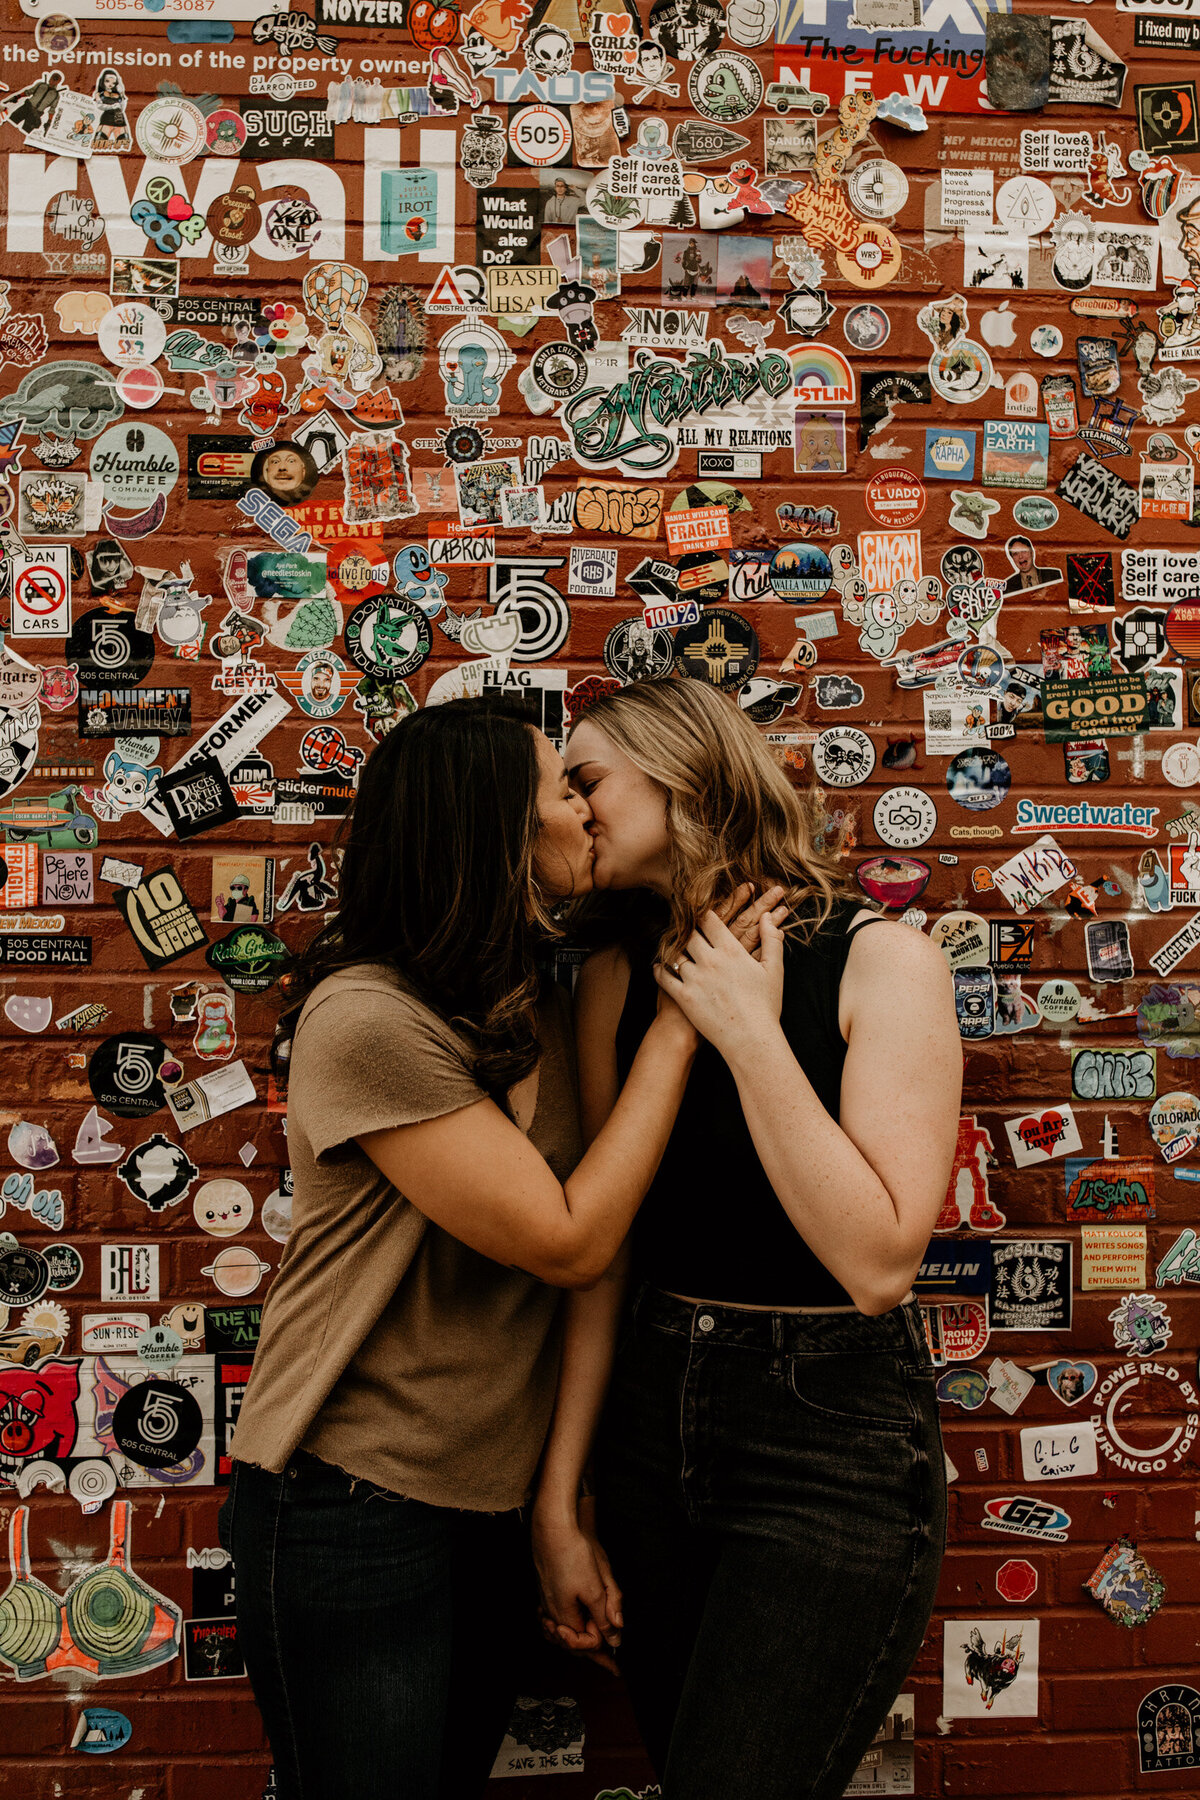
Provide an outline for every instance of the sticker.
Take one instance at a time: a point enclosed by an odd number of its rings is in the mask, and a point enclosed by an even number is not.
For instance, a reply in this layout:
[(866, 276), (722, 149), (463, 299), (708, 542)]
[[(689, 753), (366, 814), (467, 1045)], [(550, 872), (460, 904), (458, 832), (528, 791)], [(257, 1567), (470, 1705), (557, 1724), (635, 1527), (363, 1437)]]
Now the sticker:
[(1009, 1360), (997, 1357), (993, 1359), (987, 1370), (990, 1389), (990, 1398), (1000, 1409), (1010, 1416), (1015, 1414), (1036, 1384), (1035, 1378), (1031, 1373)]
[(1011, 772), (1008, 764), (996, 751), (972, 748), (958, 753), (950, 762), (946, 771), (946, 787), (952, 799), (969, 811), (976, 812), (992, 810), (1006, 800), (1011, 782)]
[(1031, 1113), (1005, 1121), (1005, 1128), (1016, 1167), (1027, 1167), (1081, 1151), (1082, 1144), (1070, 1105), (1063, 1103), (1036, 1113)]
[(1057, 1331), (1071, 1328), (1071, 1240), (996, 1240), (993, 1244), (994, 1272), (990, 1303), (991, 1322), (993, 1330), (1022, 1331)]
[(986, 967), (989, 962), (989, 935), (987, 922), (981, 916), (969, 912), (953, 911), (942, 915), (936, 920), (929, 934), (931, 943), (943, 953), (952, 971), (967, 967)]
[(238, 1645), (236, 1619), (227, 1616), (210, 1619), (183, 1620), (183, 1647), (185, 1680), (202, 1681), (244, 1677), (246, 1672), (243, 1657)]
[(942, 1717), (948, 1719), (1037, 1718), (1039, 1714), (1039, 1619), (946, 1619), (944, 1623)]
[(1146, 1280), (1147, 1237), (1145, 1227), (1132, 1225), (1083, 1225), (1081, 1232), (1081, 1255), (1080, 1284), (1083, 1291), (1144, 1287)]
[(1094, 1363), (1064, 1360), (1051, 1364), (1044, 1372), (1048, 1387), (1065, 1406), (1072, 1407), (1088, 1396), (1096, 1384), (1098, 1374)]
[(130, 1193), (156, 1214), (184, 1199), (192, 1183), (199, 1177), (200, 1171), (180, 1146), (174, 1144), (161, 1133), (156, 1132), (149, 1139), (135, 1147), (115, 1171)]
[[(178, 1079), (183, 1070), (162, 1040), (153, 1034), (134, 1032), (105, 1038), (94, 1050), (88, 1062), (88, 1082), (97, 1105), (121, 1118), (140, 1119), (160, 1110), (166, 1102), (165, 1080)], [(76, 1160), (99, 1161), (99, 1156), (91, 1155), (85, 1158), (77, 1153)]]
[[(164, 967), (207, 943), (207, 937), (200, 919), (187, 897), (173, 869), (165, 865), (150, 874), (135, 888), (118, 888), (113, 897), (147, 966), (152, 969)], [(171, 774), (177, 777), (184, 771), (181, 763)], [(106, 1104), (97, 1093), (99, 1104)]]
[(1067, 1427), (1036, 1426), (1021, 1430), (1020, 1436), (1023, 1480), (1034, 1482), (1078, 1478), (1098, 1473), (1096, 1432), (1093, 1424), (1081, 1422)]
[(674, 638), (674, 662), (681, 674), (706, 681), (726, 692), (734, 691), (753, 676), (760, 660), (757, 634), (741, 615), (722, 607), (708, 607), (696, 625), (682, 627)]
[(200, 1124), (255, 1101), (256, 1095), (253, 1082), (241, 1059), (173, 1088), (166, 1096), (166, 1102), (179, 1129), (186, 1132)]
[(1089, 973), (1094, 982), (1114, 982), (1128, 980), (1135, 974), (1127, 924), (1124, 920), (1109, 921), (1091, 920), (1085, 926), (1085, 944)]
[(111, 1432), (117, 1447), (141, 1468), (164, 1469), (186, 1461), (199, 1444), (205, 1429), (201, 1407), (187, 1388), (177, 1381), (152, 1378), (128, 1389), (117, 1402), (112, 1415)]
[[(1162, 1685), (1144, 1696), (1139, 1705), (1137, 1719), (1140, 1770), (1144, 1773), (1192, 1769), (1200, 1765), (1200, 1691), (1187, 1685), (1171, 1683)], [(1136, 26), (1150, 28), (1152, 21), (1139, 19)]]
[(646, 679), (659, 679), (670, 671), (675, 659), (675, 642), (667, 630), (652, 626), (645, 621), (632, 617), (619, 622), (611, 628), (605, 639), (602, 653), (606, 669), (624, 685)]
[(239, 809), (231, 787), (220, 764), (214, 756), (191, 760), (183, 769), (159, 777), (155, 787), (156, 802), (163, 808), (177, 837), (186, 840), (239, 818)]
[(1165, 1597), (1166, 1589), (1162, 1579), (1128, 1538), (1123, 1537), (1108, 1547), (1096, 1568), (1084, 1583), (1084, 1587), (1116, 1623), (1129, 1627), (1144, 1625), (1156, 1613)]
[(843, 335), (854, 350), (864, 353), (872, 353), (882, 347), (890, 337), (891, 323), (889, 315), (878, 305), (868, 302), (851, 307), (844, 316), (842, 322)]
[(855, 877), (865, 895), (892, 910), (901, 910), (916, 900), (926, 888), (931, 872), (929, 865), (915, 858), (900, 856), (879, 856), (860, 861), (855, 870)]
[[(1177, 1239), (1158, 1264), (1155, 1277), (1157, 1286), (1178, 1285), (1184, 1282), (1200, 1284), (1200, 1240), (1190, 1227), (1184, 1227)], [(1145, 1280), (1144, 1271), (1141, 1280), (1143, 1285)]]
[(12, 605), (11, 635), (16, 638), (41, 638), (68, 634), (71, 628), (70, 607), (71, 594), (70, 551), (65, 547), (49, 547), (36, 552), (15, 552), (11, 560), (11, 583)]
[(926, 479), (970, 481), (974, 479), (977, 431), (944, 426), (926, 429), (924, 471)]
[[(897, 528), (913, 525), (924, 515), (926, 504), (926, 491), (920, 478), (901, 468), (889, 468), (872, 475), (864, 487), (864, 500), (870, 516), (881, 524)], [(929, 449), (927, 433), (926, 463), (928, 468)]]
[(1147, 1159), (1085, 1158), (1068, 1158), (1064, 1165), (1068, 1217), (1074, 1219), (1110, 1221), (1154, 1219), (1155, 1215), (1155, 1165)]
[(141, 1243), (137, 1244), (101, 1244), (100, 1249), (100, 1286), (99, 1297), (102, 1302), (134, 1300), (155, 1302), (159, 1299), (159, 1245)]
[(262, 1277), (270, 1272), (270, 1265), (262, 1261), (254, 1251), (245, 1246), (230, 1246), (218, 1252), (212, 1263), (200, 1271), (212, 1279), (219, 1292), (231, 1297), (241, 1297), (253, 1292), (261, 1283)]
[[(758, 110), (763, 100), (764, 85), (761, 73), (751, 57), (737, 52), (721, 50), (705, 56), (694, 64), (689, 72), (687, 86), (688, 96), (696, 112), (716, 124), (731, 126), (743, 122)], [(683, 57), (685, 52), (669, 40), (663, 43), (670, 53)], [(651, 11), (651, 35), (658, 37)], [(658, 0), (658, 10), (665, 11)]]
[[(988, 1383), (981, 1369), (951, 1369), (939, 1377), (935, 1387), (936, 1398), (941, 1402), (958, 1405), (968, 1412), (976, 1411), (986, 1400), (988, 1393)], [(927, 1315), (932, 1309), (922, 1308), (923, 1315)], [(940, 1318), (941, 1309), (937, 1309)]]
[(1152, 1355), (1164, 1349), (1172, 1336), (1171, 1321), (1164, 1303), (1151, 1292), (1127, 1293), (1107, 1317), (1113, 1326), (1114, 1345), (1119, 1350), (1130, 1350), (1140, 1356)]
[(1006, 419), (985, 421), (980, 479), (986, 487), (1038, 488), (1046, 486), (1049, 448), (1049, 429), (1045, 423)]
[(1074, 1051), (1072, 1055), (1072, 1096), (1087, 1100), (1101, 1100), (1127, 1098), (1154, 1098), (1156, 1091), (1156, 1052), (1152, 1050), (1087, 1050)]
[(193, 1215), (198, 1226), (213, 1237), (229, 1237), (246, 1228), (253, 1221), (254, 1203), (249, 1191), (242, 1183), (227, 1177), (206, 1182), (197, 1192), (193, 1201)]
[(1067, 1542), (1071, 1518), (1062, 1508), (1045, 1501), (1019, 1495), (992, 1499), (986, 1502), (980, 1524), (985, 1528), (1056, 1543)]
[(1177, 82), (1135, 87), (1134, 95), (1139, 141), (1142, 151), (1192, 153), (1200, 149), (1200, 117), (1197, 112), (1197, 93), (1195, 82)]
[(87, 1707), (81, 1711), (68, 1747), (90, 1755), (106, 1754), (124, 1747), (132, 1738), (133, 1728), (130, 1721), (122, 1712), (102, 1707)]
[(206, 952), (206, 961), (235, 992), (258, 993), (266, 991), (275, 981), (290, 955), (286, 945), (275, 935), (252, 925), (240, 925), (224, 937), (210, 944)]

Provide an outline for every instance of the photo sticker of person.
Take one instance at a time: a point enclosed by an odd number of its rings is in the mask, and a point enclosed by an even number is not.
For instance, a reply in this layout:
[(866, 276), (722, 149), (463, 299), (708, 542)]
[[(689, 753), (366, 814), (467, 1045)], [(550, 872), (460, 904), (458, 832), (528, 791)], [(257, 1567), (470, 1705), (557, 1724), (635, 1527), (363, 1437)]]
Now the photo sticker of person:
[(282, 507), (294, 506), (309, 498), (317, 484), (319, 473), (315, 460), (307, 449), (295, 443), (284, 441), (258, 453), (251, 464), (251, 482), (263, 490)]

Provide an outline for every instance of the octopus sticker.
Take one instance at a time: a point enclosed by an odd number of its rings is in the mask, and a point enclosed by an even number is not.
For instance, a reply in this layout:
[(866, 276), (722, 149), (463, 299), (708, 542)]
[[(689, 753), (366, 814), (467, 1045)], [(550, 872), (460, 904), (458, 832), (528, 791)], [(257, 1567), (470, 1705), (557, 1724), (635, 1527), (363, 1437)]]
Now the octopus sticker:
[(481, 321), (473, 320), (451, 328), (441, 339), (439, 345), (439, 370), (444, 386), (446, 408), (457, 419), (490, 418), (498, 414), (503, 378), (513, 364), (513, 354), (498, 332)]

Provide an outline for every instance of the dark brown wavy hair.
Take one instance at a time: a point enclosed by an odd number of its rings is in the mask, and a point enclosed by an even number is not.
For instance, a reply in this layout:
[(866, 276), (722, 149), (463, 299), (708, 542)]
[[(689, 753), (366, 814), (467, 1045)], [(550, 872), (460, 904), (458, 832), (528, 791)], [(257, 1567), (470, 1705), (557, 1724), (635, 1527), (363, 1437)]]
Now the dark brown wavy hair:
[(539, 831), (537, 741), (528, 715), (500, 700), (464, 699), (421, 710), (396, 726), (369, 755), (343, 831), (338, 911), (291, 963), (281, 982), (286, 1003), (272, 1050), (272, 1067), (284, 1074), (301, 1008), (321, 979), (356, 964), (382, 964), (395, 970), (429, 1006), (465, 1035), (475, 1050), (474, 1075), (486, 1092), (507, 1108), (506, 1091), (534, 1068), (538, 1055), (534, 1011), (540, 985), (537, 954), (558, 932), (539, 889), (534, 867)]

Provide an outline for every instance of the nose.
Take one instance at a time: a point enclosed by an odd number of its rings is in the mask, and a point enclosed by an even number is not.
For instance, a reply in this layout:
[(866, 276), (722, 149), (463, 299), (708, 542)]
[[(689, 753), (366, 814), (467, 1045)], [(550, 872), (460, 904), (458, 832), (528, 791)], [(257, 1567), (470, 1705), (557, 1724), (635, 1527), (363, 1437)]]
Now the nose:
[(593, 818), (593, 813), (587, 797), (575, 790), (571, 790), (570, 797), (571, 802), (585, 827), (590, 824)]

